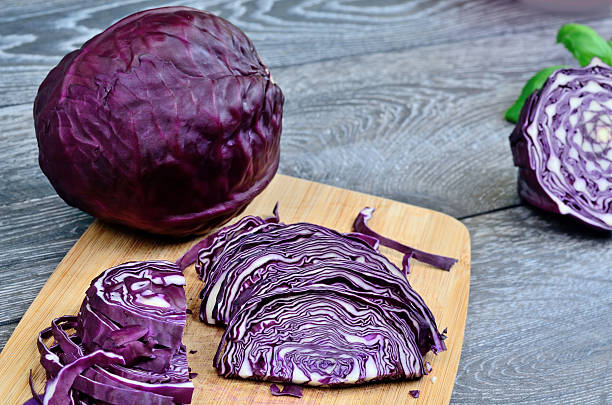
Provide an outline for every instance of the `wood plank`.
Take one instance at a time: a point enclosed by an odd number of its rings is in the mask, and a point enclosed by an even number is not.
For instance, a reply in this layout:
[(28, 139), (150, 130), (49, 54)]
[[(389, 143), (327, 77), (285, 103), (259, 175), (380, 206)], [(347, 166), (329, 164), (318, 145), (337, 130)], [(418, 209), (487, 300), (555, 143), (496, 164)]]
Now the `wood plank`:
[[(470, 45), (473, 40), (504, 37), (504, 48), (512, 48), (514, 52), (527, 51), (527, 55), (507, 59), (513, 64), (528, 65), (532, 71), (542, 68), (540, 61), (532, 59), (532, 53), (545, 59), (554, 45), (555, 31), (568, 19), (563, 16), (547, 15), (539, 11), (527, 8), (518, 2), (477, 0), (465, 7), (460, 0), (448, 1), (442, 6), (423, 0), (398, 7), (404, 11), (386, 7), (384, 2), (363, 9), (339, 3), (336, 11), (329, 11), (325, 2), (291, 5), (281, 1), (271, 2), (267, 10), (253, 10), (253, 6), (242, 2), (197, 4), (229, 19), (240, 26), (251, 37), (264, 61), (274, 70), (280, 67), (306, 64), (351, 56), (383, 53), (451, 43), (449, 47), (475, 59), (471, 64), (478, 65), (484, 55), (482, 70), (490, 68), (491, 62), (503, 58), (508, 50), (490, 46), (482, 52)], [(53, 0), (43, 4), (20, 2), (4, 8), (0, 23), (0, 107), (32, 102), (38, 87), (48, 71), (67, 53), (121, 17), (138, 10), (163, 4), (155, 1), (109, 2), (101, 6), (97, 1)], [(587, 16), (572, 20), (587, 23), (603, 34), (612, 35), (612, 20), (606, 16)], [(360, 18), (359, 24), (348, 23), (352, 15)], [(391, 25), (384, 20), (385, 16), (394, 20)], [(446, 61), (440, 60), (440, 66), (449, 65)]]
[(27, 106), (31, 112), (33, 102), (40, 84), (46, 75), (54, 65), (50, 64), (38, 65), (24, 65), (7, 67), (0, 64), (0, 107), (15, 107), (21, 105)]
[(18, 323), (18, 320), (14, 321), (0, 324), (0, 347), (4, 347), (4, 346), (13, 332)]
[(457, 404), (612, 404), (612, 356), (612, 324), (610, 320), (612, 279), (610, 269), (612, 235), (593, 232), (580, 227), (575, 223), (525, 207), (521, 207), (463, 220), (471, 233), (473, 254), (468, 317), (464, 347), (452, 403)]
[[(469, 286), (470, 245), (468, 232), (460, 222), (448, 216), (425, 209), (284, 176), (277, 176), (269, 188), (248, 207), (247, 213), (267, 215), (276, 201), (280, 203), (281, 218), (287, 222), (306, 220), (325, 225), (343, 231), (348, 231), (357, 212), (365, 205), (378, 207), (371, 226), (384, 230), (385, 234), (426, 250), (459, 258), (459, 262), (449, 273), (415, 262), (409, 278), (414, 288), (423, 296), (434, 314), (441, 329), (448, 325), (449, 337), (446, 341), (448, 350), (436, 356), (430, 353), (426, 357), (434, 367), (431, 374), (417, 381), (372, 384), (361, 387), (341, 389), (309, 388), (304, 391), (303, 402), (311, 404), (388, 403), (404, 400), (411, 389), (421, 389), (421, 397), (413, 403), (445, 404), (449, 401), (461, 351)], [(0, 397), (9, 403), (21, 403), (29, 397), (27, 382), (27, 370), (33, 369), (37, 388), (42, 386), (44, 373), (38, 362), (35, 346), (36, 334), (58, 315), (77, 312), (90, 281), (105, 268), (127, 261), (160, 258), (175, 259), (196, 240), (178, 243), (134, 233), (127, 233), (96, 221), (65, 257), (25, 315), (0, 355), (0, 370), (4, 383), (0, 388)], [(194, 381), (196, 388), (193, 403), (251, 403), (258, 401), (269, 403), (292, 403), (293, 399), (270, 396), (269, 384), (225, 379), (219, 377), (210, 365), (222, 332), (220, 328), (203, 325), (197, 320), (198, 296), (201, 284), (191, 266), (186, 272), (188, 305), (195, 315), (188, 317), (184, 341), (188, 348), (198, 350), (190, 359), (190, 367), (200, 375)], [(391, 256), (399, 265), (402, 256), (394, 252)], [(435, 385), (430, 381), (433, 376), (438, 377)]]
[(22, 104), (14, 106), (0, 108), (0, 159), (0, 194), (3, 198), (0, 202), (0, 208), (15, 204), (23, 203), (30, 200), (36, 200), (56, 194), (38, 166), (38, 149), (34, 129), (31, 104)]
[[(568, 20), (568, 16), (541, 12), (516, 1), (496, 0), (448, 1), (415, 0), (408, 2), (389, 0), (358, 4), (347, 2), (273, 0), (264, 2), (249, 0), (231, 1), (210, 0), (179, 3), (209, 10), (228, 19), (242, 28), (250, 36), (268, 64), (272, 66), (287, 66), (354, 55), (440, 44), (548, 28), (556, 29)], [(93, 0), (52, 0), (44, 2), (15, 2), (6, 6), (0, 19), (0, 50), (0, 65), (55, 63), (63, 55), (120, 18), (139, 10), (168, 4), (159, 0), (147, 1), (137, 0), (100, 2)], [(594, 16), (572, 16), (572, 21), (596, 21), (607, 15), (600, 13)]]
[[(29, 306), (57, 265), (93, 220), (90, 216), (68, 206), (58, 196), (51, 196), (46, 198), (0, 207), (0, 244), (2, 251), (0, 258), (0, 324), (20, 318)], [(7, 342), (0, 339), (0, 348)]]

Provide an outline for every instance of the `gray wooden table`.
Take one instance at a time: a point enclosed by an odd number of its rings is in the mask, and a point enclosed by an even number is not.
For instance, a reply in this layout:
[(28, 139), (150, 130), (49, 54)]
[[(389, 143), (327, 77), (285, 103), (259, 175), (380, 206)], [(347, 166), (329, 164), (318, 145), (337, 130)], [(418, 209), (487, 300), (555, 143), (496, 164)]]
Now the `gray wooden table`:
[[(469, 229), (472, 237), (472, 276), (467, 326), (459, 371), (452, 399), (453, 404), (595, 404), (612, 403), (612, 253), (609, 235), (594, 234), (556, 217), (538, 212), (521, 204), (515, 191), (515, 175), (507, 138), (513, 127), (501, 117), (531, 73), (545, 66), (573, 62), (561, 46), (553, 44), (557, 28), (570, 20), (587, 23), (606, 36), (612, 37), (612, 18), (608, 14), (575, 18), (536, 11), (510, 0), (314, 1), (267, 0), (237, 1), (187, 1), (182, 4), (210, 10), (239, 25), (251, 38), (286, 96), (280, 172), (435, 209), (460, 218)], [(31, 104), (42, 79), (62, 56), (121, 17), (141, 9), (168, 4), (160, 1), (33, 0), (25, 1), (0, 0), (0, 349), (56, 265), (92, 221), (91, 217), (65, 204), (55, 193), (38, 168)]]

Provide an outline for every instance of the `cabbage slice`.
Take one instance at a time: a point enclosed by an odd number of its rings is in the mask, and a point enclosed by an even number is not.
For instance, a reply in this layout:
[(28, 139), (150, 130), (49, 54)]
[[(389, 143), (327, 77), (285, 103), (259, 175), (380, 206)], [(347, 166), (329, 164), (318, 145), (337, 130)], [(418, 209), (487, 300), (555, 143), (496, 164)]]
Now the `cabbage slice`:
[(254, 297), (244, 305), (231, 321), (222, 338), (214, 363), (219, 374), (226, 377), (250, 378), (282, 383), (334, 386), (357, 384), (385, 379), (410, 379), (425, 375), (423, 360), (413, 335), (395, 314), (356, 295), (343, 291), (315, 289), (296, 289), (285, 293)]
[[(384, 275), (403, 278), (401, 271), (364, 241), (354, 237), (348, 237), (328, 228), (308, 223), (285, 224), (267, 223), (243, 232), (200, 251), (196, 267), (206, 283), (200, 295), (203, 299), (200, 315), (201, 319), (209, 323), (227, 324), (230, 318), (229, 309), (243, 283), (247, 286), (268, 277), (268, 273), (294, 269), (319, 263), (350, 263), (357, 266), (361, 263), (377, 269)], [(217, 306), (226, 304), (226, 310), (219, 312)], [(211, 260), (212, 251), (222, 251)]]
[(130, 365), (143, 358), (155, 354), (157, 362), (150, 362), (142, 367), (157, 371), (164, 371), (169, 366), (169, 360), (181, 344), (186, 318), (185, 277), (176, 264), (165, 261), (142, 261), (125, 263), (108, 269), (92, 281), (80, 311), (78, 328), (86, 350), (105, 349), (122, 354)]

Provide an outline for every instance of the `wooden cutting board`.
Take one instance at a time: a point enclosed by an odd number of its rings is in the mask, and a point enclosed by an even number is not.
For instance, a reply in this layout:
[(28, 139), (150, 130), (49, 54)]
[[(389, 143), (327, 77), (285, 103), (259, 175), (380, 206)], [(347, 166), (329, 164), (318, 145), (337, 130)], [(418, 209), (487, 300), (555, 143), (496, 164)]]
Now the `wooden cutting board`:
[[(441, 213), (380, 198), (277, 174), (272, 184), (247, 208), (245, 214), (268, 216), (278, 200), (281, 220), (286, 223), (306, 221), (328, 226), (342, 232), (349, 231), (356, 215), (365, 206), (375, 207), (376, 211), (370, 223), (375, 230), (422, 250), (458, 258), (458, 262), (449, 273), (414, 261), (409, 280), (431, 309), (441, 330), (448, 326), (447, 350), (436, 356), (429, 352), (425, 357), (433, 366), (433, 372), (419, 380), (376, 384), (337, 389), (305, 387), (302, 399), (272, 396), (269, 391), (270, 383), (225, 379), (218, 376), (212, 366), (212, 360), (222, 333), (222, 329), (201, 323), (197, 318), (199, 303), (198, 294), (202, 286), (192, 266), (186, 270), (188, 306), (194, 313), (188, 316), (184, 342), (188, 349), (198, 351), (187, 356), (193, 372), (200, 374), (193, 380), (196, 387), (193, 404), (393, 404), (448, 404), (457, 371), (463, 339), (469, 291), (470, 265), (470, 243), (468, 231), (459, 221)], [(41, 393), (44, 386), (44, 371), (39, 364), (35, 340), (38, 332), (49, 325), (53, 318), (66, 314), (76, 314), (91, 280), (106, 268), (131, 260), (165, 259), (174, 261), (199, 238), (178, 242), (134, 233), (95, 221), (72, 248), (51, 276), (20, 322), (0, 355), (0, 397), (3, 404), (21, 404), (31, 397), (28, 385), (28, 372), (32, 368), (36, 387)], [(383, 247), (382, 252), (399, 265), (402, 255)], [(414, 400), (409, 394), (409, 390), (420, 390), (420, 397)]]

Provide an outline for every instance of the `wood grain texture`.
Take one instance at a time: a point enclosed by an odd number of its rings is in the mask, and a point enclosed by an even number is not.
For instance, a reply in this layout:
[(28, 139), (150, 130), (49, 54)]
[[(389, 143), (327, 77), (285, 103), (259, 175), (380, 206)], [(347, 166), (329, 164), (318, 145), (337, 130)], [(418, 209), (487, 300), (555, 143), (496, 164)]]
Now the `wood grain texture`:
[[(309, 404), (392, 403), (409, 397), (409, 389), (420, 389), (420, 398), (414, 404), (447, 404), (450, 398), (461, 351), (469, 291), (470, 242), (467, 230), (460, 222), (448, 216), (425, 209), (284, 176), (277, 176), (272, 183), (247, 209), (246, 214), (267, 215), (278, 200), (282, 220), (289, 223), (307, 221), (325, 225), (341, 231), (350, 231), (354, 217), (364, 205), (376, 207), (377, 211), (372, 221), (372, 227), (385, 229), (385, 233), (421, 249), (458, 258), (458, 262), (449, 273), (413, 261), (409, 279), (414, 288), (423, 296), (441, 328), (448, 327), (447, 351), (435, 356), (431, 353), (425, 356), (434, 369), (429, 375), (417, 381), (371, 384), (362, 387), (341, 389), (305, 388), (302, 401)], [(0, 398), (9, 403), (22, 403), (30, 397), (27, 381), (28, 370), (33, 369), (37, 387), (43, 387), (44, 371), (38, 363), (36, 336), (56, 315), (77, 313), (90, 281), (104, 269), (126, 261), (163, 258), (175, 260), (198, 239), (181, 243), (170, 243), (138, 234), (126, 232), (95, 222), (64, 258), (24, 316), (0, 356), (0, 372), (4, 382), (0, 389)], [(189, 350), (198, 350), (189, 359), (191, 369), (199, 375), (194, 381), (196, 388), (192, 404), (242, 403), (292, 404), (295, 399), (270, 396), (269, 384), (222, 379), (210, 365), (222, 333), (220, 328), (204, 325), (197, 318), (199, 303), (198, 294), (202, 286), (192, 266), (186, 270), (188, 307), (195, 313), (188, 320), (183, 341)], [(401, 265), (401, 254), (393, 254), (395, 263)], [(432, 384), (433, 375), (437, 381)]]
[(563, 218), (524, 207), (520, 207), (464, 220), (472, 236), (473, 258), (469, 311), (462, 360), (453, 398), (454, 404), (612, 404), (612, 326), (610, 315), (612, 309), (611, 234), (593, 232)]
[[(19, 105), (0, 108), (0, 142), (1, 146), (0, 151), (0, 166), (1, 170), (0, 193), (2, 197), (0, 207), (7, 207), (13, 204), (23, 203), (30, 200), (36, 200), (55, 195), (55, 193), (38, 166), (38, 149), (33, 127), (32, 104)], [(9, 218), (13, 220), (17, 218)]]
[[(180, 4), (212, 11), (240, 26), (250, 36), (270, 66), (288, 66), (341, 57), (440, 44), (547, 28), (555, 29), (568, 20), (567, 16), (544, 13), (514, 1), (492, 0), (419, 0), (409, 1), (387, 0), (376, 1), (318, 0), (241, 0), (228, 2), (220, 0), (188, 1), (148, 1), (136, 0), (100, 2), (93, 0), (53, 0), (44, 2), (17, 2), (5, 5), (0, 21), (0, 35), (3, 39), (0, 45), (0, 62), (5, 65), (52, 63), (72, 49), (120, 18), (140, 9)], [(603, 17), (597, 14), (593, 17), (572, 17), (577, 21), (590, 21)]]
[[(68, 206), (56, 195), (38, 200), (31, 200), (26, 203), (16, 203), (8, 206), (0, 207), (0, 244), (4, 247), (0, 256), (0, 320), (0, 325), (17, 320), (21, 317), (57, 265), (91, 222), (91, 217)], [(0, 341), (3, 345), (7, 341), (0, 335)]]
[[(209, 10), (228, 19), (244, 30), (253, 41), (266, 64), (272, 68), (305, 64), (357, 55), (365, 55), (502, 36), (512, 38), (521, 33), (551, 32), (540, 44), (545, 47), (552, 45), (555, 31), (560, 25), (568, 21), (568, 16), (552, 15), (527, 7), (516, 1), (416, 0), (409, 2), (383, 0), (375, 2), (327, 1), (262, 0), (169, 2), (155, 1), (112, 1), (103, 3), (93, 0), (60, 0), (8, 3), (4, 0), (0, 24), (0, 91), (0, 106), (32, 102), (36, 89), (50, 68), (59, 62), (60, 58), (117, 20), (135, 11), (157, 6), (181, 4)], [(583, 21), (604, 32), (607, 21), (598, 15), (573, 17), (571, 21)], [(467, 54), (472, 54), (469, 46), (464, 47), (454, 46)], [(513, 45), (516, 50), (525, 49), (519, 42)], [(492, 65), (489, 58), (484, 68)], [(500, 50), (495, 56), (504, 55)]]
[(18, 323), (18, 319), (14, 321), (7, 322), (3, 323), (0, 323), (0, 341), (3, 347), (8, 340)]

